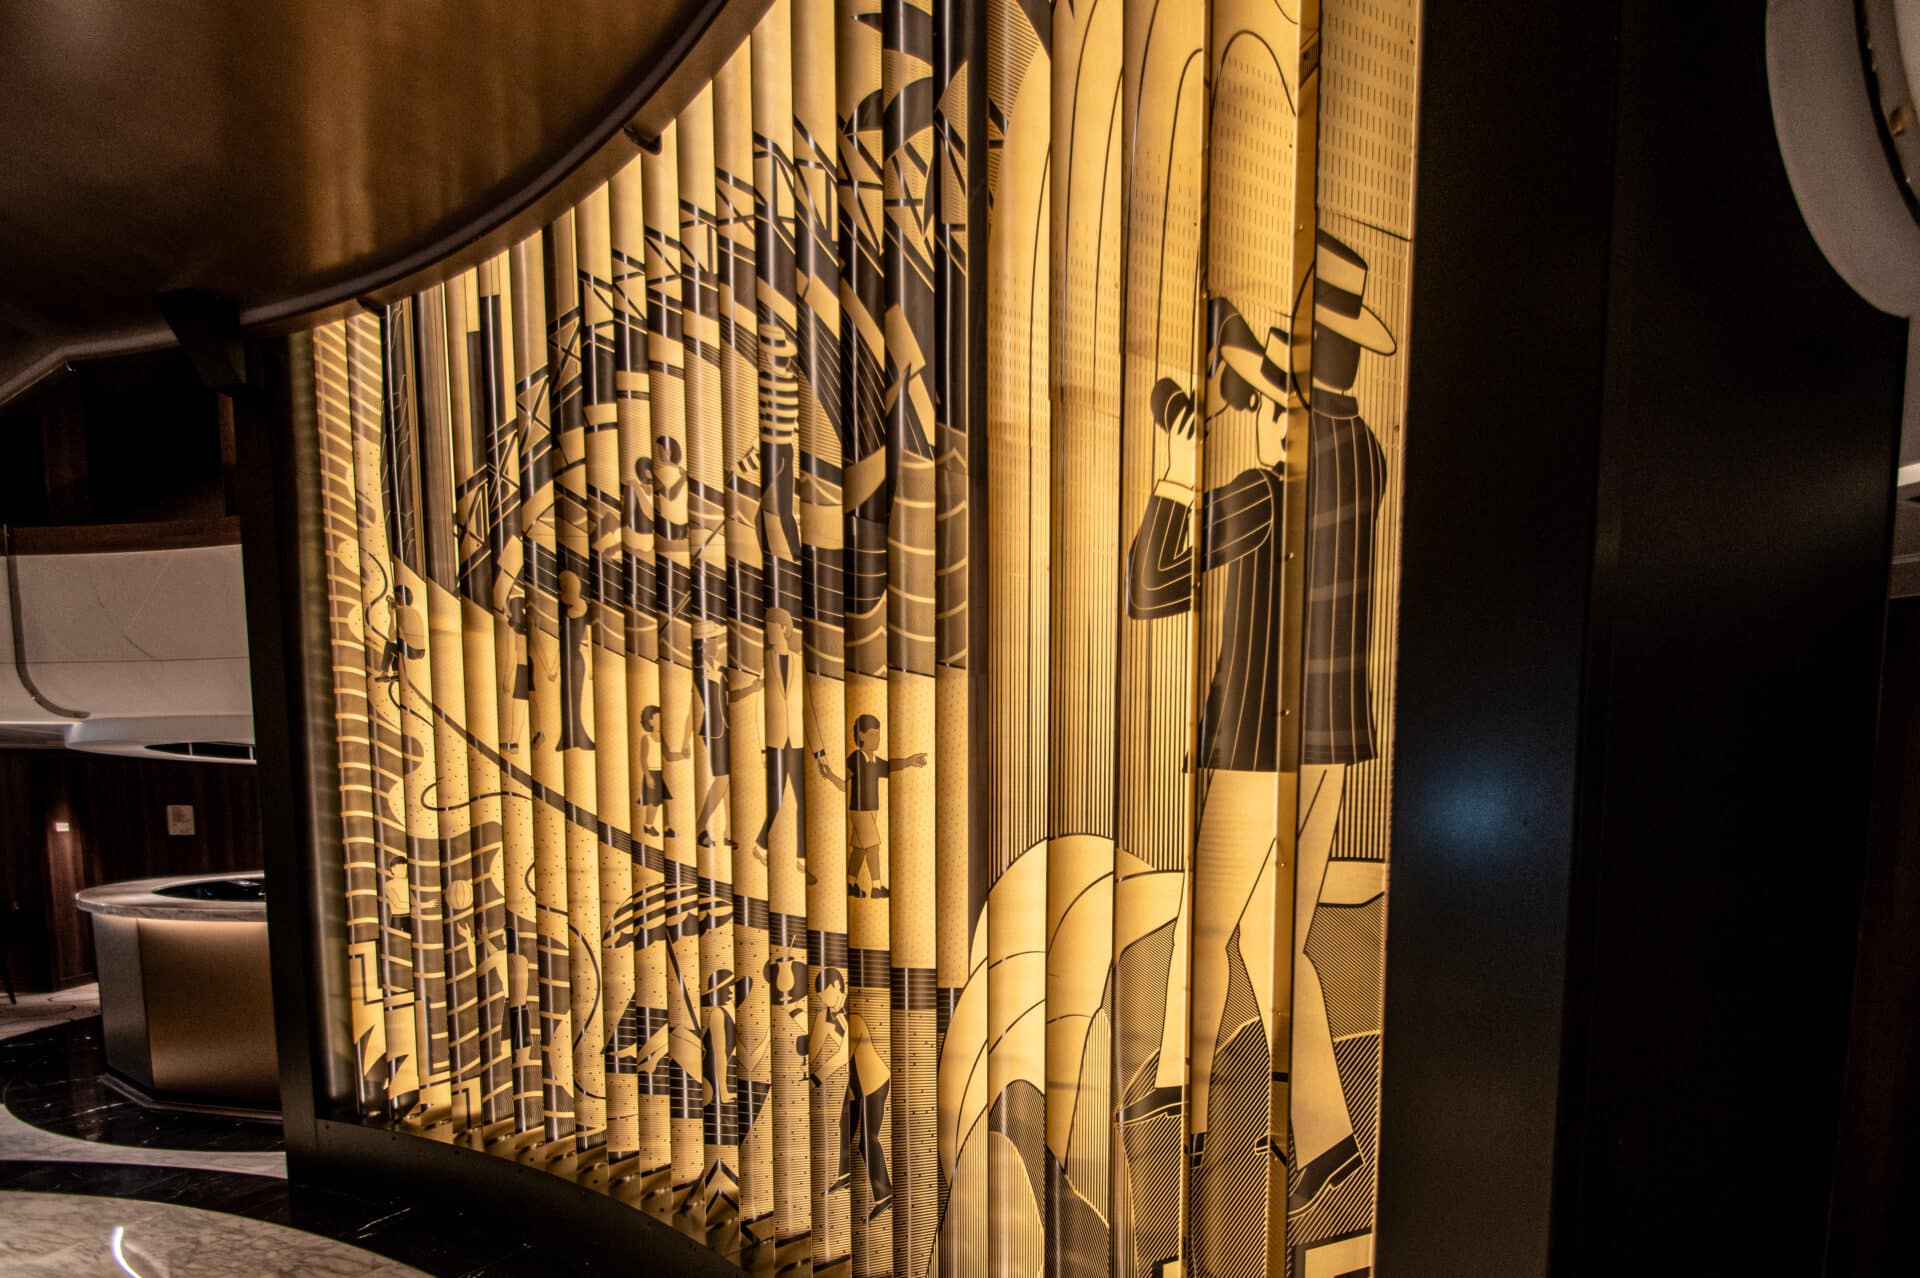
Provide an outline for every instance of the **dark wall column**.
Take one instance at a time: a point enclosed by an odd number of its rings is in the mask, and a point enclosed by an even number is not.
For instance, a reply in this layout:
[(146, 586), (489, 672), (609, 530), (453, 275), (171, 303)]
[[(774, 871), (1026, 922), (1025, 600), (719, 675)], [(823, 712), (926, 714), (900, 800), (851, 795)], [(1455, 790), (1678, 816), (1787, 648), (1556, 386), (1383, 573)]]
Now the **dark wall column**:
[(1912, 1210), (1920, 1195), (1920, 1083), (1913, 1066), (1920, 1057), (1920, 872), (1920, 599), (1893, 600), (1888, 610), (1875, 779), (1873, 830), (1855, 973), (1847, 1068), (1827, 1242), (1826, 1273), (1833, 1276), (1896, 1273), (1912, 1262)]
[(1390, 910), (1384, 1037), (1378, 1271), (1388, 1275), (1544, 1274), (1549, 1245), (1568, 900), (1604, 369), (1612, 185), (1614, 16), (1609, 7), (1506, 2), (1425, 8), (1407, 421)]
[(320, 513), (318, 444), (309, 335), (258, 343), (248, 352), (248, 384), (230, 388), (234, 410), (262, 836), (283, 1108), (290, 1165), (296, 1174), (317, 1154), (319, 1122), (351, 1094), (352, 1065), (346, 1057), (346, 982), (337, 760), (331, 742), (332, 695)]
[(1393, 872), (1386, 1020), (1379, 1271), (1386, 1274), (1818, 1273), (1827, 1212), (1867, 821), (1888, 522), (1905, 355), (1905, 324), (1873, 311), (1832, 274), (1800, 219), (1775, 144), (1767, 90), (1762, 3), (1608, 5), (1426, 8), (1408, 439)]

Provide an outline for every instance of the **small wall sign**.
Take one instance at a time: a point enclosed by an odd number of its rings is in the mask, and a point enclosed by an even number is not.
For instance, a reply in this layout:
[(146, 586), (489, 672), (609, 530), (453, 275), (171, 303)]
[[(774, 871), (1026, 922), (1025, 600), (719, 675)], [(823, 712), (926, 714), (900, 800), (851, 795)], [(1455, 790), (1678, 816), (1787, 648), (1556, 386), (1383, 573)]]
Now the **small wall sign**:
[(194, 810), (191, 805), (168, 805), (166, 810), (167, 816), (167, 831), (170, 836), (191, 836), (195, 834), (195, 821)]

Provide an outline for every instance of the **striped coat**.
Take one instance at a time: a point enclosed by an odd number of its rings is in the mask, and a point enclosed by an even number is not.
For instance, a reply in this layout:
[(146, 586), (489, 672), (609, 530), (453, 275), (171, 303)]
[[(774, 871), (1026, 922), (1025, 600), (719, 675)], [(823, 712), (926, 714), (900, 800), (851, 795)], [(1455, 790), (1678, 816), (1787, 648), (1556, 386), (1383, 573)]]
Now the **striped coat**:
[(1385, 458), (1380, 445), (1350, 396), (1316, 388), (1313, 401), (1307, 481), (1308, 527), (1302, 761), (1308, 764), (1355, 764), (1374, 758), (1377, 751), (1368, 666), (1376, 515), (1385, 498)]
[[(1205, 768), (1266, 772), (1277, 770), (1279, 749), (1280, 668), (1279, 561), (1284, 468), (1253, 467), (1202, 494), (1199, 504), (1199, 573), (1225, 569), (1221, 648), (1199, 724), (1199, 759)], [(1129, 554), (1128, 613), (1138, 619), (1154, 619), (1186, 611), (1194, 600), (1196, 556), (1188, 535), (1189, 508), (1165, 497), (1151, 496)]]

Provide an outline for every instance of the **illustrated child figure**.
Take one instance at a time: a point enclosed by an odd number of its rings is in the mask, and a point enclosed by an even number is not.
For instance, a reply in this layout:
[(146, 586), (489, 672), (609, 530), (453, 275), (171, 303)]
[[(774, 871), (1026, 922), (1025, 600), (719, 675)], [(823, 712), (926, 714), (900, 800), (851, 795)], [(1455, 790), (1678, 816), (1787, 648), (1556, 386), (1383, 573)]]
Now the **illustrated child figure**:
[[(872, 714), (861, 714), (854, 723), (855, 749), (847, 758), (847, 775), (837, 776), (824, 759), (824, 751), (815, 751), (816, 762), (823, 776), (849, 797), (850, 839), (848, 870), (849, 894), (855, 897), (889, 898), (885, 857), (877, 819), (881, 804), (880, 782), (898, 769), (925, 767), (927, 760), (924, 753), (886, 759), (879, 756), (881, 721)], [(861, 873), (871, 860), (871, 894), (860, 886)]]
[[(639, 720), (641, 732), (639, 753), (644, 771), (638, 803), (640, 810), (643, 834), (660, 838), (664, 818), (664, 808), (669, 796), (664, 779), (664, 762), (667, 757), (659, 722), (661, 709), (657, 704), (643, 707)], [(668, 829), (665, 837), (675, 837), (675, 831)]]
[(424, 619), (413, 605), (413, 594), (406, 584), (395, 584), (391, 597), (393, 631), (383, 649), (380, 672), (376, 677), (377, 681), (397, 684), (401, 677), (401, 661), (403, 656), (416, 661), (427, 653), (427, 631)]

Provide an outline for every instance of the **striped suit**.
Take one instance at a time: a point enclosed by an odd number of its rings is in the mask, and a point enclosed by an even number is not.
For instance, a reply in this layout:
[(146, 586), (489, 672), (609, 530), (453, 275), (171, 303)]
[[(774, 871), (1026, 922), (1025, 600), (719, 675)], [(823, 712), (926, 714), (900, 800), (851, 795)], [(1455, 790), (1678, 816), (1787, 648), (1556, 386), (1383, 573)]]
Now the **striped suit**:
[[(1284, 467), (1252, 467), (1201, 496), (1199, 515), (1199, 572), (1225, 567), (1227, 575), (1220, 655), (1200, 721), (1199, 756), (1204, 768), (1264, 772), (1277, 770), (1280, 660), (1279, 522), (1284, 490)], [(1138, 620), (1177, 614), (1191, 608), (1196, 582), (1194, 549), (1188, 538), (1188, 509), (1167, 497), (1151, 496), (1129, 555), (1128, 610)]]
[(1379, 442), (1362, 418), (1353, 397), (1316, 387), (1313, 401), (1308, 474), (1307, 588), (1302, 758), (1306, 764), (1355, 764), (1374, 758), (1377, 751), (1368, 673), (1375, 520), (1385, 494), (1385, 458)]

